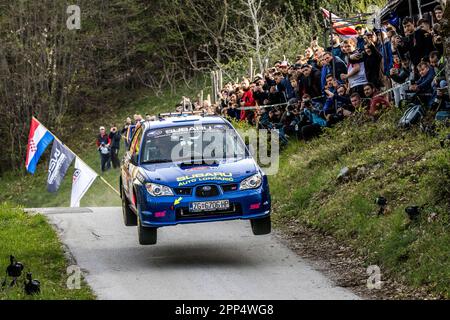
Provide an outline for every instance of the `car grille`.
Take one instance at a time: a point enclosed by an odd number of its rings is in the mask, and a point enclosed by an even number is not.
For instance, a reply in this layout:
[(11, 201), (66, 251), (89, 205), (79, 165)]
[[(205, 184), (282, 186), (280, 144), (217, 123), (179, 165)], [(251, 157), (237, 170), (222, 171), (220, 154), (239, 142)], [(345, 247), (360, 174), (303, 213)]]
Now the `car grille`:
[(195, 195), (198, 197), (214, 197), (219, 195), (219, 188), (215, 185), (203, 185), (196, 187)]
[(197, 218), (206, 217), (211, 218), (231, 216), (237, 216), (242, 215), (242, 206), (238, 203), (230, 203), (230, 209), (224, 211), (202, 212), (190, 212), (188, 207), (181, 207), (176, 209), (176, 219), (179, 220), (193, 219)]
[(191, 195), (192, 193), (192, 188), (174, 188), (175, 193), (178, 195), (185, 195), (183, 196)]

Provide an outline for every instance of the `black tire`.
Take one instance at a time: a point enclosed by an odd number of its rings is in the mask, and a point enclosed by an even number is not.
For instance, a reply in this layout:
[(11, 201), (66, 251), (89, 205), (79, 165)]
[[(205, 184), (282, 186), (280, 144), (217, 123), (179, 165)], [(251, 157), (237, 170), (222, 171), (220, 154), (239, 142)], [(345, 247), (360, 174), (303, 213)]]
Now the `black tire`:
[(251, 221), (251, 225), (252, 229), (254, 235), (266, 235), (271, 233), (271, 219), (269, 215), (268, 217), (256, 219), (252, 219)]
[(142, 226), (139, 218), (138, 221), (138, 232), (139, 244), (142, 245), (153, 245), (157, 243), (157, 228), (147, 227)]
[(133, 212), (129, 206), (129, 203), (122, 189), (122, 204), (123, 218), (125, 226), (137, 226), (137, 215)]

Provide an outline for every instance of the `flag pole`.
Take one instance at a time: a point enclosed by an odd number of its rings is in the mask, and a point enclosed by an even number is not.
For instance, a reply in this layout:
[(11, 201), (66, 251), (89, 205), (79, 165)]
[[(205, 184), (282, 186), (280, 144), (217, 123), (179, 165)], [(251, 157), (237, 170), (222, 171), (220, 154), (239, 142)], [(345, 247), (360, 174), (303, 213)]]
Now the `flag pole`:
[(79, 160), (93, 171), (95, 172), (102, 182), (103, 182), (110, 188), (118, 195), (120, 196), (120, 194), (118, 190), (117, 190), (100, 175), (93, 169), (88, 165), (74, 152), (66, 145), (54, 134), (43, 125), (42, 124), (38, 119), (33, 116), (32, 117), (32, 118), (42, 125), (54, 138), (56, 140), (62, 144), (79, 159)]

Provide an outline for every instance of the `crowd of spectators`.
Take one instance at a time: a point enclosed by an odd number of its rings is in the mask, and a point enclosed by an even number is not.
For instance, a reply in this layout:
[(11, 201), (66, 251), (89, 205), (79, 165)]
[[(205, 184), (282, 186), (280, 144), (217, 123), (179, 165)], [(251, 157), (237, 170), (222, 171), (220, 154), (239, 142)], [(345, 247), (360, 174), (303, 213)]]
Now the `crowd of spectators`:
[[(239, 83), (228, 82), (220, 91), (220, 96), (217, 103), (213, 104), (208, 100), (193, 103), (185, 96), (176, 109), (177, 112), (189, 110), (221, 115), (235, 121), (243, 121), (260, 128), (269, 129), (278, 129), (280, 138), (287, 142), (290, 137), (307, 140), (319, 135), (325, 127), (329, 127), (347, 118), (357, 115), (376, 121), (383, 111), (394, 106), (399, 107), (402, 101), (421, 104), (430, 111), (446, 110), (450, 113), (450, 106), (445, 73), (445, 62), (442, 29), (443, 24), (447, 23), (443, 17), (444, 8), (438, 4), (432, 12), (419, 19), (409, 17), (403, 18), (400, 25), (384, 25), (382, 29), (369, 30), (362, 26), (355, 27), (358, 35), (354, 37), (342, 37), (334, 33), (329, 40), (331, 45), (327, 48), (320, 47), (316, 37), (302, 54), (297, 55), (294, 64), (284, 60), (276, 61), (274, 65), (251, 79), (245, 78)], [(126, 148), (129, 125), (139, 126), (142, 122), (155, 120), (156, 116), (135, 114), (133, 120), (128, 117), (122, 130), (112, 127), (108, 135), (102, 126), (97, 139), (97, 146), (100, 154), (102, 171), (108, 170), (112, 163), (114, 168), (119, 167), (118, 153), (120, 146), (120, 140), (123, 136)]]
[(294, 63), (280, 60), (262, 73), (255, 75), (253, 79), (244, 78), (240, 83), (228, 83), (221, 89), (219, 102), (213, 106), (208, 102), (194, 104), (194, 109), (219, 114), (238, 121), (244, 121), (261, 128), (275, 128), (280, 130), (281, 135), (289, 137), (293, 135), (300, 139), (309, 139), (321, 133), (322, 129), (357, 114), (365, 115), (375, 121), (385, 109), (399, 105), (405, 100), (422, 105), (432, 112), (448, 107), (449, 100), (445, 75), (445, 62), (442, 31), (444, 7), (437, 5), (432, 13), (426, 14), (420, 20), (408, 17), (402, 19), (400, 25), (396, 26), (389, 24), (380, 29), (369, 30), (362, 26), (356, 26), (358, 37), (342, 37), (334, 33), (329, 40), (331, 45), (327, 48), (321, 47), (315, 37), (303, 54), (298, 55)]

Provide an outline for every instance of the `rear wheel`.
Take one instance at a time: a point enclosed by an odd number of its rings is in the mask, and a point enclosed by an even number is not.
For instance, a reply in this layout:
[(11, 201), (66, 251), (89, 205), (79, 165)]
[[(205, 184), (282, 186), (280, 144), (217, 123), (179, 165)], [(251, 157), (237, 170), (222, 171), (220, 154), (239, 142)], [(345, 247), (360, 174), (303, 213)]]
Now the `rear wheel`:
[(251, 224), (252, 230), (254, 235), (263, 235), (270, 234), (271, 232), (271, 219), (269, 215), (268, 217), (257, 219), (253, 219), (251, 220)]
[(132, 211), (129, 205), (129, 202), (126, 197), (122, 189), (122, 204), (123, 218), (125, 226), (137, 226), (137, 218), (136, 214)]
[(138, 232), (139, 244), (144, 245), (153, 245), (157, 243), (157, 228), (150, 227), (146, 227), (142, 226), (140, 218), (138, 220)]

